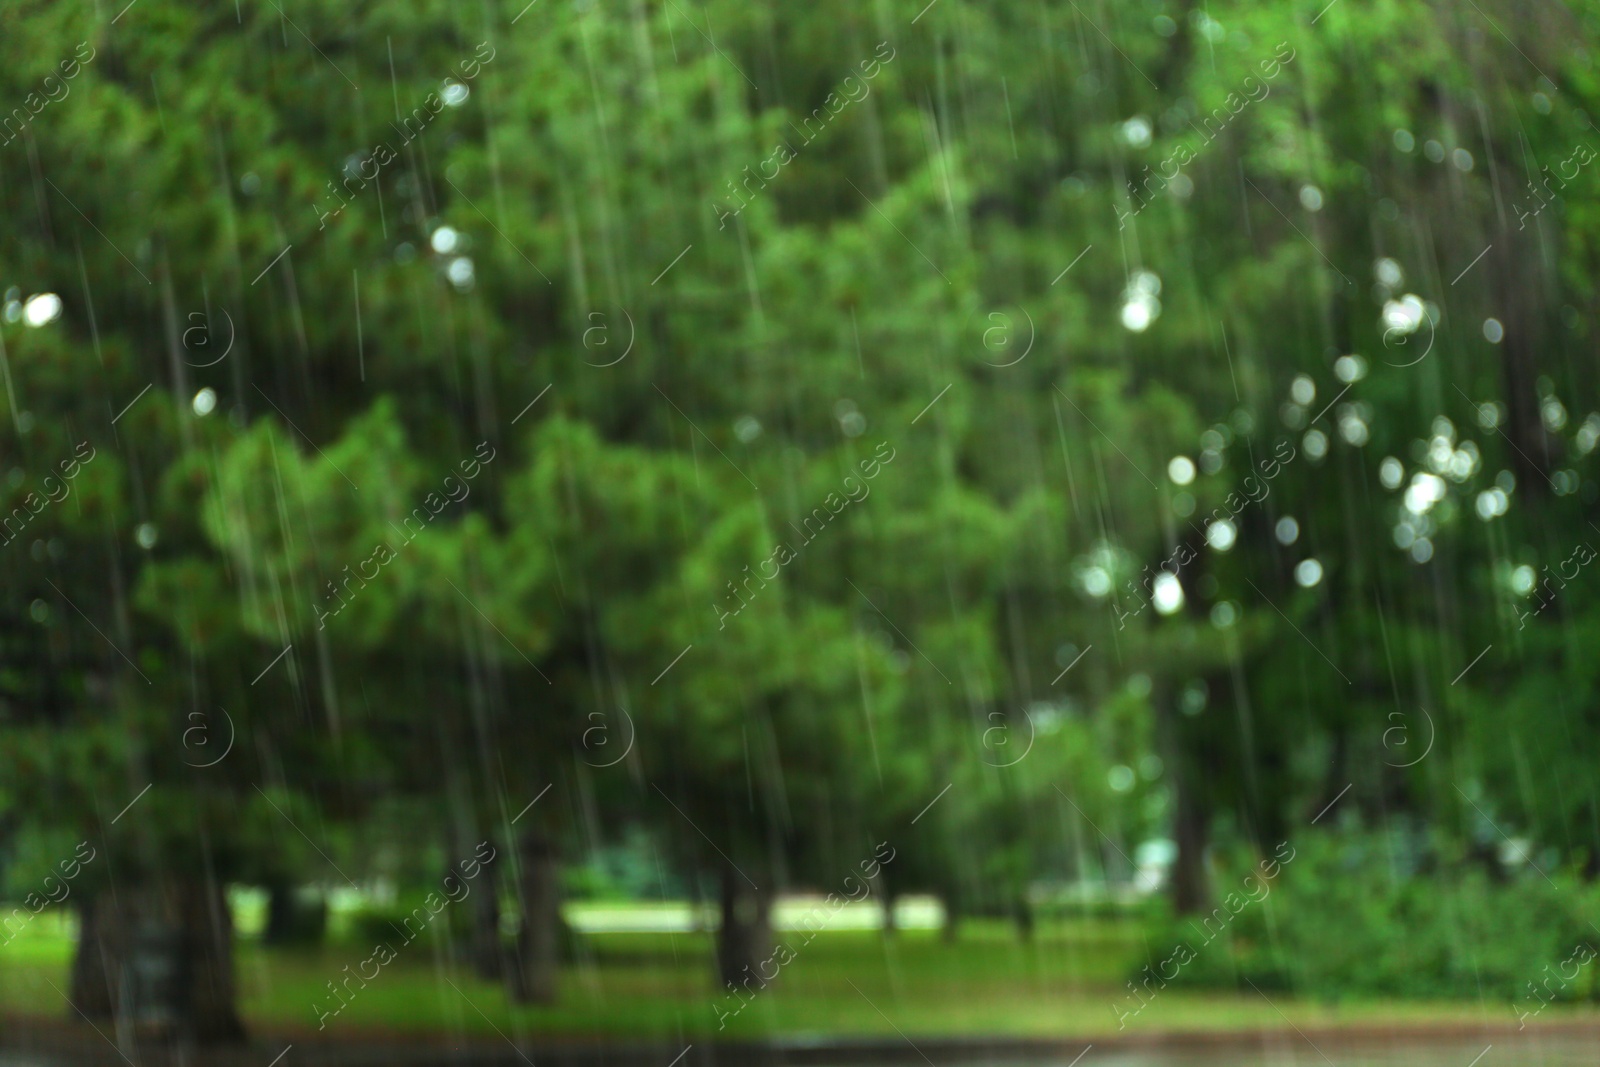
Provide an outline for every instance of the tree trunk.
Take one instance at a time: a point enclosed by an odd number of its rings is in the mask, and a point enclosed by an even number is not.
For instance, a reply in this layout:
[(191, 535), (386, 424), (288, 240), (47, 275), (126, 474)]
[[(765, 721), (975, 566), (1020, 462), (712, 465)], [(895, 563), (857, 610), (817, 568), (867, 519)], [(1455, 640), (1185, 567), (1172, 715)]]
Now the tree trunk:
[(1176, 851), (1171, 874), (1171, 890), (1174, 909), (1180, 915), (1192, 914), (1202, 910), (1208, 898), (1205, 862), (1209, 822), (1200, 793), (1192, 781), (1192, 772), (1179, 761), (1174, 761), (1173, 770), (1176, 778), (1174, 828)]
[(233, 931), (231, 913), (222, 887), (193, 878), (151, 886), (122, 888), (114, 895), (109, 889), (80, 904), (80, 933), (71, 972), (73, 1006), (92, 1020), (115, 1019), (119, 1030), (206, 1043), (234, 1042), (244, 1039), (244, 1028), (237, 1014), (233, 967)]
[(896, 896), (896, 887), (885, 870), (881, 869), (873, 880), (876, 884), (877, 895), (882, 909), (882, 934), (886, 937), (894, 937), (898, 932), (897, 919), (895, 914)]
[(501, 915), (499, 897), (499, 854), (482, 866), (473, 897), (470, 954), (475, 974), (487, 981), (497, 981), (507, 969), (500, 931)]
[(739, 873), (730, 866), (723, 869), (720, 882), (720, 921), (717, 940), (717, 959), (718, 975), (722, 985), (731, 988), (741, 986), (752, 978), (761, 982), (758, 965), (765, 959), (770, 946), (770, 897), (749, 885)]
[(327, 920), (327, 904), (325, 899), (303, 894), (300, 888), (289, 882), (275, 882), (268, 885), (268, 903), (263, 943), (274, 946), (320, 944), (325, 939)]
[(1013, 903), (1013, 916), (1017, 935), (1020, 942), (1029, 944), (1033, 939), (1035, 931), (1035, 916), (1033, 908), (1027, 896), (1026, 888), (1015, 892)]
[(278, 946), (290, 944), (294, 940), (296, 924), (294, 886), (288, 882), (274, 882), (267, 886), (268, 898), (263, 940), (264, 944)]
[(223, 887), (212, 882), (186, 881), (177, 890), (177, 921), (180, 925), (180, 988), (186, 987), (179, 997), (183, 1013), (180, 1029), (200, 1043), (236, 1042), (244, 1040), (244, 1028), (237, 1014), (233, 959), (233, 929), (231, 912)]
[[(1172, 832), (1176, 850), (1170, 874), (1170, 890), (1174, 911), (1181, 916), (1202, 911), (1209, 897), (1205, 866), (1209, 827), (1209, 813), (1206, 793), (1197, 766), (1200, 761), (1177, 714), (1171, 693), (1163, 693), (1157, 702), (1158, 728), (1164, 739), (1173, 787), (1174, 807)], [(1208, 678), (1209, 691), (1216, 691)]]
[(945, 915), (942, 931), (942, 938), (945, 944), (952, 945), (958, 941), (961, 915), (961, 908), (956, 893), (946, 893), (943, 901), (944, 905)]
[[(79, 922), (78, 936), (70, 973), (70, 999), (77, 1009), (93, 1020), (111, 1019), (116, 999), (116, 985), (114, 978), (117, 966), (112, 959), (121, 959), (105, 940), (105, 916), (108, 909), (110, 890), (99, 895), (78, 897), (75, 906)], [(69, 1008), (69, 1013), (76, 1019), (76, 1013)]]
[(521, 920), (509, 985), (512, 998), (521, 1003), (552, 1003), (556, 998), (561, 928), (559, 878), (559, 858), (554, 844), (541, 828), (531, 827), (518, 838), (517, 896)]
[[(1209, 897), (1205, 866), (1210, 822), (1209, 799), (1199, 767), (1204, 764), (1204, 756), (1196, 749), (1194, 731), (1186, 728), (1177, 709), (1177, 695), (1164, 685), (1157, 690), (1153, 701), (1156, 717), (1157, 740), (1162, 749), (1172, 784), (1174, 807), (1171, 833), (1177, 850), (1170, 871), (1169, 889), (1175, 912), (1180, 916), (1202, 911)], [(1206, 677), (1207, 693), (1217, 693), (1221, 689), (1218, 677), (1213, 674)]]
[(1503, 343), (1499, 347), (1506, 412), (1505, 425), (1499, 430), (1513, 446), (1505, 461), (1517, 476), (1517, 489), (1536, 501), (1548, 497), (1550, 485), (1548, 472), (1559, 466), (1565, 452), (1562, 437), (1548, 432), (1543, 422), (1537, 381), (1545, 348), (1543, 299), (1546, 289), (1538, 283), (1546, 274), (1540, 267), (1541, 255), (1533, 235), (1523, 236), (1508, 227), (1502, 229), (1486, 264), (1504, 331)]

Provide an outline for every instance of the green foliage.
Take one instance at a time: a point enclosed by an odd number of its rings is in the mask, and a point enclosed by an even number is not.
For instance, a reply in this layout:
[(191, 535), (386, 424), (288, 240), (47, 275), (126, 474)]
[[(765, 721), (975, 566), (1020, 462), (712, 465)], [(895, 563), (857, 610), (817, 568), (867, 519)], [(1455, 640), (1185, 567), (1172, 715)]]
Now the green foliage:
[[(1524, 230), (1509, 191), (1593, 135), (1595, 10), (1391, 1), (1332, 4), (1314, 21), (1301, 2), (1041, 6), (950, 0), (913, 17), (886, 3), (548, 3), (511, 14), (435, 0), (254, 6), (143, 0), (114, 17), (101, 4), (0, 2), (0, 120), (82, 43), (96, 55), (0, 154), (0, 286), (62, 295), (63, 317), (36, 329), (3, 301), (0, 516), (11, 516), (0, 560), (0, 802), (10, 889), (62, 842), (93, 837), (129, 876), (179, 869), (225, 880), (362, 878), (412, 865), (442, 841), (543, 826), (578, 864), (630, 827), (649, 838), (656, 884), (696, 885), (729, 862), (774, 886), (820, 882), (888, 838), (902, 853), (886, 877), (994, 914), (1020, 908), (1039, 879), (1125, 877), (1135, 844), (1191, 824), (1275, 843), (1345, 781), (1358, 825), (1402, 816), (1468, 848), (1511, 832), (1571, 864), (1600, 864), (1599, 583), (1585, 571), (1536, 617), (1527, 581), (1591, 534), (1600, 432), (1590, 326), (1600, 235), (1593, 166)], [(1326, 887), (1287, 872), (1280, 897), (1239, 917), (1239, 972), (1293, 988), (1419, 992), (1501, 988), (1568, 923), (1563, 894), (1521, 915), (1473, 876), (1409, 875), (1384, 891), (1307, 846)], [(478, 54), (468, 94), (409, 139), (392, 125)], [(882, 67), (814, 139), (796, 130), (872, 55)], [(1401, 347), (1385, 326), (1384, 303), (1414, 293), (1439, 314)], [(64, 499), (35, 514), (28, 502), (81, 446), (93, 449)], [(1182, 551), (1181, 602), (1152, 608), (1144, 580)], [(579, 892), (639, 891), (644, 864), (631, 862)], [(777, 177), (742, 185), (780, 141), (804, 141)], [(1268, 87), (1213, 132), (1204, 123), (1257, 77)], [(1159, 314), (1137, 328), (1121, 311), (1159, 290)], [(359, 173), (379, 142), (398, 149), (375, 177)], [(1415, 747), (1393, 749), (1394, 714), (1409, 716)], [(1478, 504), (1499, 489), (1510, 510), (1482, 519)], [(1483, 931), (1505, 920), (1504, 959)], [(1336, 936), (1341, 907), (1365, 933)]]
[[(1581, 957), (1600, 949), (1600, 937), (1587, 920), (1596, 902), (1595, 888), (1564, 875), (1543, 876), (1524, 867), (1509, 877), (1491, 875), (1481, 864), (1465, 865), (1460, 858), (1415, 870), (1415, 842), (1372, 834), (1297, 837), (1292, 861), (1284, 865), (1265, 897), (1230, 916), (1228, 907), (1169, 924), (1164, 936), (1152, 939), (1152, 950), (1187, 943), (1196, 958), (1181, 969), (1173, 985), (1293, 992), (1329, 999), (1392, 996), (1415, 998), (1480, 998), (1520, 1010), (1537, 1010), (1544, 1001), (1600, 998), (1600, 974)], [(1240, 891), (1249, 868), (1218, 875), (1219, 888)]]

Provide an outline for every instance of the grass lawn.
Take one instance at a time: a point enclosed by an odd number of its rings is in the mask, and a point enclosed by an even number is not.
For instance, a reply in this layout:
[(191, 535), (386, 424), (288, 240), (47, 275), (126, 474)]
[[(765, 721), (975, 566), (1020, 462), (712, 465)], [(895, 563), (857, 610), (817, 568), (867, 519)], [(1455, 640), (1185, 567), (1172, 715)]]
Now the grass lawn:
[[(709, 934), (601, 933), (581, 937), (583, 959), (565, 970), (558, 1004), (540, 1008), (511, 1007), (501, 989), (449, 964), (442, 943), (418, 939), (354, 996), (341, 1014), (327, 1022), (330, 1036), (356, 1037), (366, 1032), (533, 1036), (554, 1038), (609, 1037), (648, 1039), (838, 1036), (935, 1036), (1002, 1035), (1074, 1038), (1117, 1033), (1117, 1018), (1111, 1007), (1136, 961), (1144, 959), (1143, 928), (1132, 919), (1042, 923), (1032, 944), (1020, 944), (1006, 924), (971, 921), (953, 946), (932, 931), (904, 931), (889, 940), (872, 931), (828, 931), (806, 944), (798, 931), (778, 932), (796, 953), (777, 978), (719, 1032), (716, 1006), (731, 1011), (738, 1003), (713, 989)], [(1443, 1023), (1505, 1025), (1514, 1017), (1505, 1003), (1371, 1001), (1326, 1005), (1274, 995), (1271, 1004), (1256, 993), (1199, 992), (1165, 989), (1128, 1025), (1127, 1032)], [(236, 956), (243, 1014), (255, 1030), (316, 1031), (318, 1006), (334, 1003), (326, 984), (369, 956), (372, 946), (346, 941), (312, 950), (268, 950), (244, 940)], [(45, 912), (0, 951), (0, 1009), (10, 1014), (61, 1016), (67, 1007), (45, 979), (66, 991), (72, 931), (60, 917)], [(1540, 1022), (1583, 1017), (1582, 1010), (1550, 1007)]]

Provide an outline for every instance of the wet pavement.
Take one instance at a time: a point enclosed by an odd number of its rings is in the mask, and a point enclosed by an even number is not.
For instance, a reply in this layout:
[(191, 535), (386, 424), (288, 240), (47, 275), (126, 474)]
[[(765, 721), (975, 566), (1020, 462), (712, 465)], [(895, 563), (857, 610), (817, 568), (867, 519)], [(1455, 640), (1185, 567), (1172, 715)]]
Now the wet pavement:
[(0, 1067), (94, 1067), (126, 1064), (135, 1067), (395, 1067), (516, 1067), (530, 1063), (540, 1067), (912, 1067), (921, 1063), (935, 1067), (1295, 1067), (1322, 1064), (1338, 1067), (1495, 1067), (1506, 1064), (1566, 1067), (1600, 1064), (1600, 1032), (1587, 1030), (1499, 1032), (1476, 1037), (1420, 1035), (1382, 1038), (1331, 1033), (1265, 1033), (1257, 1035), (1178, 1035), (1143, 1040), (1137, 1044), (1106, 1042), (875, 1040), (850, 1043), (747, 1045), (703, 1043), (684, 1046), (587, 1044), (515, 1049), (510, 1044), (438, 1042), (339, 1044), (260, 1039), (250, 1045), (210, 1049), (116, 1048), (107, 1036), (63, 1030), (40, 1034), (10, 1026), (0, 1040)]

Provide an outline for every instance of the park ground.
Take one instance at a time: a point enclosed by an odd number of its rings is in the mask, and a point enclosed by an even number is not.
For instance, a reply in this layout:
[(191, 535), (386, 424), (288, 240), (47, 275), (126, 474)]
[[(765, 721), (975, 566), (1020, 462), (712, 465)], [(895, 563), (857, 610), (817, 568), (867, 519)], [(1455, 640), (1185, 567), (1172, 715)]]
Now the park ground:
[[(890, 937), (871, 929), (825, 930), (808, 943), (793, 930), (776, 933), (796, 950), (776, 981), (733, 1015), (740, 1002), (713, 989), (709, 932), (588, 932), (577, 936), (577, 959), (564, 970), (558, 1002), (550, 1006), (514, 1007), (499, 987), (448, 961), (442, 944), (421, 940), (403, 949), (317, 1036), (351, 1040), (402, 1035), (514, 1036), (541, 1041), (606, 1039), (641, 1042), (780, 1039), (801, 1042), (873, 1037), (1094, 1039), (1175, 1033), (1311, 1030), (1502, 1029), (1516, 1021), (1509, 1005), (1496, 1002), (1347, 1001), (1335, 1004), (1272, 994), (1165, 989), (1120, 1032), (1114, 1004), (1133, 1003), (1124, 984), (1138, 966), (1166, 947), (1148, 940), (1146, 920), (1132, 915), (1041, 921), (1031, 942), (1022, 942), (1006, 922), (968, 920), (953, 943), (931, 928), (902, 929)], [(317, 1007), (333, 1004), (327, 984), (370, 956), (371, 947), (335, 930), (328, 944), (309, 949), (267, 949), (250, 936), (241, 937), (236, 958), (242, 1014), (254, 1032), (310, 1036), (317, 1032)], [(61, 916), (45, 912), (0, 951), (0, 1007), (12, 1025), (63, 1018), (73, 931)], [(1551, 1005), (1537, 1025), (1600, 1024), (1600, 1011)], [(591, 912), (579, 926), (605, 925), (604, 916)]]

